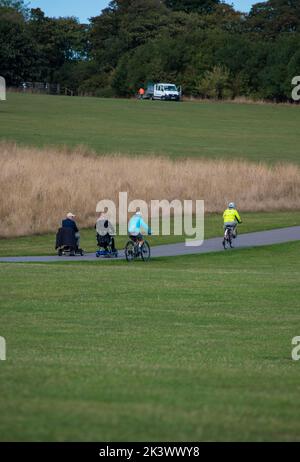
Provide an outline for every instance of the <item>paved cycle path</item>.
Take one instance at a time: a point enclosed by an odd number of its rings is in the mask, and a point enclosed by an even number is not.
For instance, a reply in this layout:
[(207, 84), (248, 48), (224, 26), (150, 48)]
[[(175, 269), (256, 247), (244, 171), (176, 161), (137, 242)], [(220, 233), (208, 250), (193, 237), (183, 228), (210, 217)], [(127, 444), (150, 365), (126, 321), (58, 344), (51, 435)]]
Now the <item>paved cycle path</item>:
[[(239, 235), (234, 242), (235, 249), (276, 244), (292, 241), (300, 240), (300, 226), (291, 227), (244, 234)], [(222, 238), (214, 238), (204, 240), (203, 244), (199, 246), (187, 246), (183, 243), (156, 246), (151, 248), (151, 257), (167, 257), (192, 254), (200, 254), (220, 251), (224, 251), (222, 244)], [(94, 253), (90, 253), (80, 257), (69, 257), (47, 256), (17, 257), (1, 257), (0, 262), (13, 262), (17, 263), (38, 262), (76, 261), (98, 261)], [(119, 259), (125, 259), (123, 250), (119, 252)], [(107, 259), (101, 259), (103, 261)]]

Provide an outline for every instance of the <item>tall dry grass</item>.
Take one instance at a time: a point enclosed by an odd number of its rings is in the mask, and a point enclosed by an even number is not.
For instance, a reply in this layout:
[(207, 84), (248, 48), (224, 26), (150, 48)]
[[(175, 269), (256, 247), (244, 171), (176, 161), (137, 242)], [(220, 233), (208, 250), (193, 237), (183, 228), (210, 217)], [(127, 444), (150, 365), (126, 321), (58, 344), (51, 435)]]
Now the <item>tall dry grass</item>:
[(172, 161), (168, 158), (148, 157), (127, 157), (115, 155), (99, 156), (79, 148), (71, 152), (67, 150), (39, 149), (20, 147), (13, 144), (1, 143), (0, 148), (0, 189), (1, 193), (0, 212), (0, 237), (16, 236), (47, 232), (56, 230), (62, 217), (69, 211), (76, 212), (80, 226), (89, 226), (94, 223), (96, 204), (100, 199), (110, 199), (117, 202), (119, 191), (127, 191), (129, 199), (143, 199), (147, 201), (154, 199), (204, 199), (206, 212), (221, 212), (228, 201), (235, 200), (242, 211), (271, 211), (300, 209), (300, 167), (290, 164), (286, 164), (270, 166), (242, 161), (194, 159)]

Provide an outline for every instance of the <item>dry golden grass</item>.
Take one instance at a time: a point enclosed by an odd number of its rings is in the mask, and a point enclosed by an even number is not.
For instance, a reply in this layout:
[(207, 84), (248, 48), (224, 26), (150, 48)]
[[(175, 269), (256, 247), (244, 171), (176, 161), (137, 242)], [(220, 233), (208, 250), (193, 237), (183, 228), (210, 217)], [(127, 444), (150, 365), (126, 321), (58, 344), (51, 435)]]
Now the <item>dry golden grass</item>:
[(138, 199), (149, 201), (153, 199), (205, 199), (205, 212), (221, 212), (230, 200), (236, 201), (241, 211), (270, 211), (299, 209), (300, 201), (300, 167), (290, 164), (279, 164), (271, 167), (264, 164), (256, 164), (245, 161), (240, 161), (193, 159), (173, 161), (167, 158), (149, 157), (99, 156), (86, 152), (84, 148), (78, 148), (72, 152), (67, 150), (39, 149), (20, 147), (13, 144), (1, 143), (0, 148), (0, 178), (1, 192), (0, 215), (0, 237), (16, 236), (47, 232), (56, 230), (62, 217), (69, 211), (76, 212), (80, 226), (91, 226), (95, 221), (97, 202), (102, 199), (110, 199), (118, 202), (118, 192), (127, 190), (129, 200)]

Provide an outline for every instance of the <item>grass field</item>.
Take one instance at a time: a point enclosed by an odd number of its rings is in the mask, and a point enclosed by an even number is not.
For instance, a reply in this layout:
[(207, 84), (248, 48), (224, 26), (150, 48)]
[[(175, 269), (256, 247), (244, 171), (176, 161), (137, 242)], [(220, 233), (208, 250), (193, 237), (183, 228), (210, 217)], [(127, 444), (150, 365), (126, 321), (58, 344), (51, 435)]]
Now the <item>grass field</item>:
[(93, 263), (45, 264), (0, 264), (1, 280), (1, 334), (7, 340), (7, 361), (1, 363), (0, 420), (0, 440), (43, 441), (193, 441), (216, 440), (287, 441), (300, 439), (299, 404), (299, 364), (291, 360), (291, 338), (300, 334), (299, 314), (300, 284), (299, 242), (282, 245), (217, 254), (162, 259), (130, 266), (123, 262), (110, 262), (104, 267)]
[[(31, 236), (8, 239), (0, 239), (0, 257), (11, 256), (28, 256), (53, 255), (56, 253), (54, 249), (55, 239), (55, 234), (45, 234), (43, 235)], [(242, 213), (243, 224), (239, 226), (239, 234), (244, 233), (267, 230), (292, 226), (300, 226), (300, 212), (278, 212), (274, 213)], [(205, 218), (205, 239), (220, 236), (220, 240), (223, 232), (223, 223), (221, 214), (208, 214)], [(95, 229), (83, 229), (81, 232), (81, 244), (86, 252), (95, 252), (96, 246)], [(147, 238), (152, 246), (164, 244), (170, 244), (184, 241), (186, 237), (173, 235), (167, 236), (153, 236)], [(127, 236), (117, 237), (117, 248), (123, 249), (127, 241)]]
[[(300, 441), (299, 408), (300, 404), (299, 365), (291, 359), (292, 337), (300, 335), (299, 309), (300, 305), (300, 242), (195, 256), (152, 259), (147, 265), (140, 261), (130, 265), (123, 261), (63, 262), (47, 264), (0, 264), (0, 335), (7, 340), (7, 360), (0, 363), (0, 441)], [(201, 181), (210, 200), (219, 193), (221, 206), (208, 211), (220, 210), (229, 198), (243, 204), (240, 233), (300, 225), (300, 211), (282, 211), (297, 208), (299, 182), (295, 165), (269, 166), (246, 164), (247, 176), (238, 179), (232, 159), (241, 158), (252, 161), (300, 163), (299, 107), (220, 103), (170, 103), (128, 100), (56, 97), (9, 93), (7, 102), (0, 104), (0, 140), (14, 141), (25, 146), (46, 147), (46, 151), (29, 150), (33, 160), (25, 166), (25, 148), (12, 157), (15, 146), (2, 143), (1, 172), (2, 187), (1, 222), (10, 237), (15, 226), (20, 235), (22, 223), (42, 223), (47, 227), (25, 228), (31, 232), (53, 230), (67, 207), (82, 217), (103, 194), (98, 187), (104, 175), (110, 184), (109, 194), (133, 188), (132, 195), (143, 198), (145, 192), (173, 199), (181, 192), (192, 199), (199, 183), (186, 176), (188, 163), (171, 162), (148, 156), (143, 174), (149, 180), (146, 189), (144, 178), (138, 190), (138, 178), (131, 174), (133, 160), (122, 157), (125, 165), (110, 175), (110, 160), (106, 171), (103, 162), (98, 166), (84, 149), (78, 151), (85, 161), (74, 165), (73, 176), (68, 170), (71, 153), (67, 151), (63, 170), (49, 146), (85, 146), (99, 154), (162, 155), (177, 159), (184, 157), (204, 157), (230, 160), (217, 175), (216, 162), (207, 175), (199, 166), (208, 183)], [(0, 240), (0, 256), (54, 255), (54, 233)], [(221, 213), (206, 214), (204, 238), (223, 236)], [(88, 253), (96, 250), (95, 229), (82, 229), (81, 245)], [(184, 237), (170, 235), (149, 237), (152, 246), (183, 241)], [(266, 186), (277, 208), (260, 208), (258, 213), (248, 213), (267, 200)], [(156, 183), (151, 183), (148, 173), (153, 161)], [(117, 238), (117, 248), (123, 249), (127, 237)], [(172, 177), (174, 190), (167, 185), (166, 174)], [(93, 224), (94, 205), (91, 213), (85, 227)], [(166, 187), (168, 194), (164, 195), (158, 186)], [(54, 222), (49, 221), (52, 206)], [(84, 190), (78, 189), (81, 178)], [(220, 189), (222, 179), (226, 190)]]
[(173, 157), (202, 156), (213, 158), (245, 158), (256, 161), (289, 161), (300, 163), (300, 133), (299, 129), (300, 115), (299, 107), (272, 105), (266, 105), (199, 103), (172, 103), (145, 101), (62, 97), (29, 95), (10, 93), (6, 103), (1, 103), (0, 110), (1, 117), (0, 138), (15, 141), (22, 144), (35, 146), (64, 145), (68, 146), (85, 145), (100, 153), (155, 154), (169, 155)]

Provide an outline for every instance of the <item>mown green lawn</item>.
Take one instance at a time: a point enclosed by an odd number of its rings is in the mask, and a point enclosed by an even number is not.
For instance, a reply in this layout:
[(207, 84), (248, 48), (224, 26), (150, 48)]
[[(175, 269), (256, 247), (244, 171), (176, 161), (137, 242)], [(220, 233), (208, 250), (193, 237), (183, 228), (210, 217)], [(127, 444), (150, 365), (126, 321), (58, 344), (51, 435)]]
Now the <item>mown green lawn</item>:
[(125, 262), (30, 264), (0, 264), (1, 334), (7, 340), (7, 362), (0, 362), (0, 440), (45, 441), (183, 441), (224, 440), (287, 441), (300, 439), (300, 364), (291, 360), (291, 339), (300, 334), (300, 277), (299, 242), (282, 245), (205, 255), (159, 259), (130, 265)]
[[(45, 235), (24, 237), (9, 239), (0, 239), (0, 257), (9, 256), (29, 256), (48, 255), (55, 254), (54, 246), (55, 244), (55, 233)], [(245, 233), (272, 229), (277, 228), (300, 225), (300, 212), (273, 212), (268, 213), (242, 213), (243, 224), (239, 226), (239, 233)], [(223, 230), (222, 218), (221, 214), (208, 214), (205, 218), (205, 238), (222, 236)], [(94, 229), (85, 229), (81, 231), (81, 244), (86, 252), (92, 252), (96, 251), (96, 238)], [(147, 238), (152, 246), (180, 242), (185, 241), (185, 236), (179, 236), (172, 234), (169, 236), (154, 236)], [(120, 250), (124, 248), (127, 240), (127, 236), (117, 237), (117, 246)], [(171, 231), (173, 231), (172, 224), (171, 225)]]
[(227, 103), (195, 103), (189, 102), (179, 103), (73, 97), (63, 97), (9, 93), (7, 102), (0, 104), (0, 139), (12, 140), (24, 145), (45, 146), (68, 146), (85, 145), (100, 153), (145, 154), (160, 154), (176, 157), (244, 158), (256, 161), (289, 161), (300, 163), (300, 133), (299, 129), (300, 115), (299, 106), (233, 104)]

